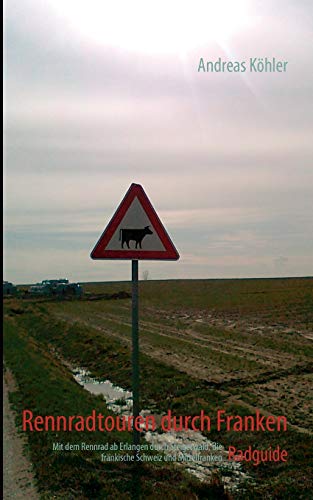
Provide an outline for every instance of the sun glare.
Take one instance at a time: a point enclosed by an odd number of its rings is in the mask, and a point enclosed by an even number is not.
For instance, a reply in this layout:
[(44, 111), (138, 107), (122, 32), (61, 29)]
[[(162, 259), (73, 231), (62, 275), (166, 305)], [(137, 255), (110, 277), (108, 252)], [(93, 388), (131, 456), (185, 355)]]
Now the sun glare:
[(221, 0), (217, 1), (201, 0), (165, 0), (132, 0), (131, 2), (118, 0), (53, 0), (51, 5), (58, 10), (58, 14), (65, 18), (72, 28), (85, 38), (96, 43), (111, 46), (117, 46), (128, 50), (143, 51), (149, 53), (158, 53), (187, 52), (197, 47), (213, 41), (224, 44), (233, 35), (241, 30), (247, 25), (248, 19), (247, 2), (243, 0)]

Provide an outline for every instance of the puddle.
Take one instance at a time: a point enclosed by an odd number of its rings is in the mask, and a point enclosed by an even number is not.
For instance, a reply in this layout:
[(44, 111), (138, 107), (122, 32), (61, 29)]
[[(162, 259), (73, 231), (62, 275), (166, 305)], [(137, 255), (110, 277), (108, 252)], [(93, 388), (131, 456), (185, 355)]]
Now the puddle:
[(132, 414), (132, 393), (112, 384), (109, 380), (101, 381), (90, 377), (90, 372), (81, 368), (77, 368), (72, 370), (75, 380), (87, 390), (94, 395), (103, 395), (107, 406), (115, 413), (128, 416)]
[[(149, 430), (142, 433), (143, 438), (157, 450), (162, 451), (167, 458), (167, 461), (174, 462), (202, 481), (210, 481), (213, 472), (219, 472), (223, 480), (223, 484), (227, 487), (232, 490), (236, 489), (241, 482), (249, 478), (248, 474), (244, 473), (240, 462), (235, 462), (227, 460), (227, 452), (225, 448), (218, 443), (209, 440), (200, 433), (190, 430), (178, 432), (173, 431), (162, 433), (155, 431)], [(100, 381), (90, 377), (90, 372), (81, 368), (71, 370), (76, 381), (92, 394), (103, 396), (109, 409), (115, 413), (124, 416), (132, 415), (132, 392), (123, 389), (113, 384), (110, 380)], [(158, 422), (162, 415), (156, 415), (148, 410), (143, 410), (139, 413), (143, 416), (153, 415)]]
[(190, 430), (179, 432), (171, 432), (159, 434), (148, 431), (145, 436), (146, 440), (155, 446), (159, 445), (167, 457), (174, 456), (176, 464), (184, 467), (187, 471), (195, 476), (202, 481), (208, 481), (212, 477), (212, 473), (218, 471), (223, 479), (223, 484), (230, 489), (235, 489), (240, 482), (248, 478), (248, 475), (241, 470), (241, 464), (237, 462), (228, 461), (227, 456), (227, 452), (223, 446), (204, 437), (201, 433)]

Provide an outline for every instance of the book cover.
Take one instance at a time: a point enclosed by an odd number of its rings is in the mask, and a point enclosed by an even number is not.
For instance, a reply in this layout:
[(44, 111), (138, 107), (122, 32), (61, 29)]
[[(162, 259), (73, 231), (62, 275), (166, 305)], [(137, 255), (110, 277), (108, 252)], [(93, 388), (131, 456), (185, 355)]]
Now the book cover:
[(63, 0), (7, 0), (4, 9), (5, 254), (3, 291), (4, 309), (4, 426), (4, 497), (41, 499), (304, 499), (312, 497), (312, 429), (313, 251), (312, 228), (313, 197), (312, 104), (313, 82), (312, 7), (309, 2), (205, 1), (142, 2)]

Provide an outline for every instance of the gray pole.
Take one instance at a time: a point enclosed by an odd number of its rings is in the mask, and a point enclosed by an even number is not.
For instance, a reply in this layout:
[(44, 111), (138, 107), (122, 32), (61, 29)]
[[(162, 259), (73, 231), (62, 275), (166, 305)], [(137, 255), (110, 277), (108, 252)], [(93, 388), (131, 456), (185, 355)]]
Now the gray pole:
[[(139, 404), (139, 350), (138, 327), (138, 260), (132, 260), (132, 380), (133, 402), (133, 415), (134, 419), (139, 416), (140, 411)], [(133, 432), (133, 444), (140, 444), (140, 431), (137, 431), (134, 427)]]

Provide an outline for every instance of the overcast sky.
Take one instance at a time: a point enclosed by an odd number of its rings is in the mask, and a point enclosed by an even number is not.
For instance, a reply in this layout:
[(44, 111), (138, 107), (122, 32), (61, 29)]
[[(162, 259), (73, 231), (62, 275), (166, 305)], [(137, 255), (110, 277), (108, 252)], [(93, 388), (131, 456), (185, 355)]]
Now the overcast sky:
[[(79, 0), (7, 0), (5, 8), (5, 278), (16, 283), (36, 282), (46, 278), (66, 277), (74, 281), (130, 279), (130, 262), (92, 261), (88, 255), (131, 183), (141, 183), (181, 255), (179, 262), (141, 262), (141, 271), (148, 270), (150, 278), (204, 278), (302, 276), (313, 274), (313, 5), (311, 0), (179, 2)], [(197, 72), (201, 56), (205, 61), (249, 61), (250, 57), (266, 57), (288, 62), (287, 71), (280, 73), (215, 73)]]

